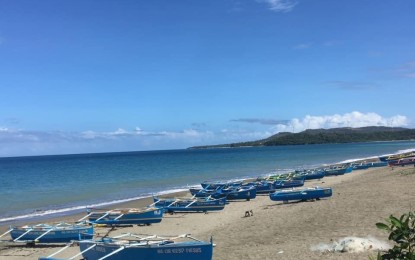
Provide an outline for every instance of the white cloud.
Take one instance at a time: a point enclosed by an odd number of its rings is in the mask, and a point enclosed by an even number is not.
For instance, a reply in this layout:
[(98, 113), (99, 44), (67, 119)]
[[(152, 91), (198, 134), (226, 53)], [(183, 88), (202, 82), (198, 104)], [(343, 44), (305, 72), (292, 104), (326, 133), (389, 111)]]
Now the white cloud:
[(263, 139), (279, 132), (298, 132), (309, 129), (347, 127), (382, 126), (399, 127), (409, 125), (406, 116), (398, 115), (387, 118), (374, 113), (363, 113), (355, 111), (350, 113), (319, 116), (308, 115), (301, 119), (296, 118), (288, 120), (275, 121), (275, 125), (258, 125), (263, 128), (252, 127), (262, 120), (251, 119), (237, 120), (243, 124), (233, 124), (228, 128), (217, 131), (190, 129), (179, 131), (147, 131), (137, 127), (130, 130), (122, 128), (106, 132), (99, 132), (90, 130), (82, 132), (70, 132), (58, 131), (52, 132), (30, 131), (0, 126), (0, 156), (12, 156), (58, 154), (83, 153), (127, 151), (170, 149), (178, 149), (201, 145), (220, 144), (251, 141)]
[(257, 2), (262, 2), (268, 4), (270, 10), (278, 12), (289, 12), (297, 5), (297, 1), (291, 0), (257, 0)]
[(309, 129), (329, 128), (350, 127), (380, 126), (397, 127), (403, 127), (408, 125), (408, 120), (406, 116), (398, 115), (389, 118), (385, 118), (375, 113), (363, 113), (356, 111), (352, 112), (341, 115), (337, 114), (325, 116), (312, 116), (308, 115), (301, 119), (293, 118), (289, 123), (285, 124), (279, 124), (272, 128), (274, 133), (289, 131), (287, 132), (300, 132)]

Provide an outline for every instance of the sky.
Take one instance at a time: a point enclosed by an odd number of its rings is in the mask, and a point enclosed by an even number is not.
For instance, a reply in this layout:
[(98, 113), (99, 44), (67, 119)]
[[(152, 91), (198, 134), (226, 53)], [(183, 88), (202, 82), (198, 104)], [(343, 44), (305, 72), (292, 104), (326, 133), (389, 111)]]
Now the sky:
[(179, 149), (197, 145), (221, 144), (262, 139), (282, 131), (298, 132), (311, 128), (379, 126), (415, 128), (415, 112), (413, 108), (415, 93), (415, 0), (208, 0), (203, 1), (187, 0), (122, 0), (44, 0), (40, 1), (0, 0), (0, 157), (60, 154)]

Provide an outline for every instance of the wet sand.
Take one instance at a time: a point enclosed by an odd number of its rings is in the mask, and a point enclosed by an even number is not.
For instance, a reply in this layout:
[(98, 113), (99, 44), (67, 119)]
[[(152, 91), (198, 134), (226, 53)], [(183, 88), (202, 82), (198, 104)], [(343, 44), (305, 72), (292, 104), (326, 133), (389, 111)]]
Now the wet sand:
[[(136, 226), (116, 229), (110, 232), (110, 236), (128, 232), (140, 234), (151, 234), (166, 235), (191, 234), (195, 237), (207, 241), (212, 235), (215, 245), (213, 259), (218, 260), (257, 259), (368, 259), (368, 255), (375, 255), (376, 251), (367, 251), (359, 253), (349, 253), (312, 251), (311, 247), (321, 243), (330, 243), (349, 236), (366, 237), (371, 236), (387, 242), (387, 233), (376, 228), (375, 223), (384, 221), (391, 213), (397, 216), (414, 209), (415, 199), (415, 190), (412, 185), (415, 181), (415, 167), (395, 167), (392, 171), (391, 167), (373, 168), (366, 170), (357, 170), (342, 176), (326, 177), (320, 180), (307, 181), (305, 186), (309, 187), (316, 186), (333, 187), (333, 197), (317, 201), (285, 203), (271, 201), (268, 196), (259, 195), (256, 199), (249, 201), (232, 202), (226, 206), (224, 210), (218, 212), (165, 215), (161, 223), (145, 226)], [(40, 256), (48, 256), (60, 248), (47, 246), (23, 247), (5, 247), (3, 244), (0, 248), (0, 259), (36, 259)], [(151, 203), (151, 198), (121, 204), (111, 208), (142, 207)], [(63, 257), (72, 256), (79, 252), (78, 247), (72, 247), (64, 253), (56, 257)], [(85, 214), (79, 214), (58, 219), (57, 221), (74, 221), (80, 218)], [(96, 228), (96, 232), (100, 235), (108, 233), (108, 228)], [(245, 217), (245, 211), (253, 211), (253, 216)], [(8, 228), (3, 226), (2, 231)]]

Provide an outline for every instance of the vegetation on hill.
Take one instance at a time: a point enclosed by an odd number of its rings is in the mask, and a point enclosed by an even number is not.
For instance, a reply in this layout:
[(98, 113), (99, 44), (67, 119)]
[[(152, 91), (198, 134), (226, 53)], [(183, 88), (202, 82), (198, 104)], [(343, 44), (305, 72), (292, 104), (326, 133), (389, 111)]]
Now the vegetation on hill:
[(309, 129), (299, 133), (282, 132), (265, 139), (255, 141), (227, 144), (215, 145), (199, 146), (191, 147), (192, 149), (215, 148), (226, 148), (250, 146), (269, 146), (292, 145), (318, 144), (337, 143), (367, 142), (380, 141), (409, 140), (415, 139), (415, 129), (400, 128), (392, 127), (362, 127), (360, 128), (344, 128), (322, 129)]

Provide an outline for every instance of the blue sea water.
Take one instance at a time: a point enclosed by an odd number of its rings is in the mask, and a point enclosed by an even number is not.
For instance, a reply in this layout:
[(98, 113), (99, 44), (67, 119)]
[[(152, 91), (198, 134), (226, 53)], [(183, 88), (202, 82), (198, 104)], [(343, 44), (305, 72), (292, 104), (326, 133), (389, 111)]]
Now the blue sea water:
[(184, 189), (191, 185), (196, 185), (205, 180), (223, 180), (240, 179), (261, 176), (277, 172), (286, 172), (294, 169), (315, 167), (324, 164), (330, 164), (346, 161), (402, 152), (415, 149), (415, 141), (402, 141), (398, 142), (382, 142), (338, 144), (235, 148), (231, 149), (178, 150), (68, 155), (0, 158), (0, 225), (18, 220), (25, 220), (30, 218), (69, 214), (75, 211), (84, 211), (87, 206), (92, 207), (149, 196), (158, 193), (166, 193)]

